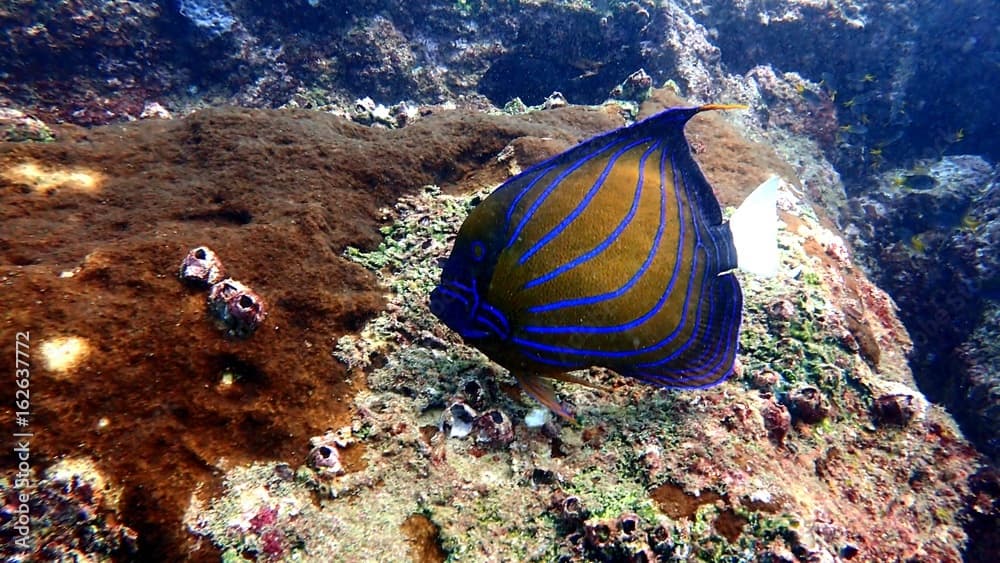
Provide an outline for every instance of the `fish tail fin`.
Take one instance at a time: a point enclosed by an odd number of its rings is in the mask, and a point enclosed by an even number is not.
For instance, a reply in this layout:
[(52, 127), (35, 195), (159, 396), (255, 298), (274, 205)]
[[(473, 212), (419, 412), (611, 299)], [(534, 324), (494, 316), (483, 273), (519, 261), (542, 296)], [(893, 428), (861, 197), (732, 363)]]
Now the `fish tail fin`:
[(772, 277), (776, 275), (779, 263), (779, 256), (777, 242), (777, 192), (780, 181), (779, 176), (771, 176), (751, 193), (735, 212), (729, 222), (737, 252), (738, 265), (740, 269), (763, 277)]
[(533, 373), (522, 373), (514, 372), (513, 374), (522, 388), (530, 395), (553, 412), (563, 418), (575, 424), (576, 420), (570, 411), (559, 402), (555, 394), (551, 381)]

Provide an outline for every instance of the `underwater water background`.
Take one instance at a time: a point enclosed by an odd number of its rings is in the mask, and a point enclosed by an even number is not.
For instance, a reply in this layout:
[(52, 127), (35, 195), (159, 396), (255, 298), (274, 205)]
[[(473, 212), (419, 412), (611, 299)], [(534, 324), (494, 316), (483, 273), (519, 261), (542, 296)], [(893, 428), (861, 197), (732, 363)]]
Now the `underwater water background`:
[[(998, 552), (1000, 482), (1000, 191), (997, 187), (1000, 20), (994, 1), (670, 0), (605, 1), (549, 0), (280, 0), (13, 0), (0, 6), (0, 289), (4, 373), (1, 536), (7, 561), (66, 561), (81, 553), (97, 561), (206, 560), (413, 561), (838, 560), (993, 561)], [(678, 105), (743, 104), (746, 109), (698, 114), (686, 129), (687, 141), (727, 217), (759, 183), (778, 175), (781, 265), (774, 280), (737, 273), (745, 300), (736, 372), (723, 384), (701, 391), (663, 391), (598, 367), (578, 373), (604, 390), (559, 383), (556, 390), (578, 416), (575, 424), (552, 416), (518, 388), (518, 381), (434, 317), (427, 303), (464, 218), (503, 182), (578, 143)]]

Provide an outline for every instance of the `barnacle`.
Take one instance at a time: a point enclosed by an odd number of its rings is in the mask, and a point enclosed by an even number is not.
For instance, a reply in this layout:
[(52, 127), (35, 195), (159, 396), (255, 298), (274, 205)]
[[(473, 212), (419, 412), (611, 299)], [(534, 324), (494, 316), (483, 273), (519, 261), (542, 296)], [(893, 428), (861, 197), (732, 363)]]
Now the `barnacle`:
[(463, 401), (457, 400), (449, 405), (445, 410), (439, 426), (439, 430), (450, 438), (463, 438), (472, 432), (477, 416), (477, 412)]
[(200, 246), (190, 250), (183, 260), (178, 274), (181, 279), (192, 284), (205, 286), (215, 284), (223, 280), (226, 276), (225, 269), (221, 260), (216, 253), (206, 246)]
[(232, 279), (228, 278), (212, 286), (208, 299), (208, 306), (210, 311), (220, 323), (221, 328), (225, 330), (227, 335), (239, 338), (245, 338), (252, 334), (267, 316), (267, 306), (263, 299), (254, 291), (240, 282)]
[(338, 446), (341, 441), (337, 434), (331, 431), (321, 436), (317, 436), (310, 439), (311, 448), (308, 458), (308, 464), (322, 474), (329, 475), (339, 475), (345, 473), (340, 460)]
[(886, 425), (905, 426), (912, 420), (917, 413), (918, 409), (917, 402), (913, 395), (901, 393), (887, 393), (876, 398), (872, 408), (875, 420), (881, 424)]
[(480, 443), (495, 446), (504, 446), (511, 443), (514, 439), (513, 425), (509, 417), (501, 411), (496, 409), (492, 409), (483, 413), (475, 419), (473, 426), (476, 431), (476, 440)]
[(831, 409), (829, 402), (818, 388), (811, 386), (806, 386), (793, 390), (787, 397), (787, 401), (792, 415), (806, 423), (813, 424), (820, 422), (829, 416)]

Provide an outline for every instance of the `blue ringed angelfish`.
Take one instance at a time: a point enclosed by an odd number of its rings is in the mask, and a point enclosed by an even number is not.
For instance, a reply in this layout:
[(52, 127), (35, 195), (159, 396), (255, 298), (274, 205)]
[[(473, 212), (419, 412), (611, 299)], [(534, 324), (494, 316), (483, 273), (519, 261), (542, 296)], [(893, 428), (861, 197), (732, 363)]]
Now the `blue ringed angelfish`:
[(733, 270), (739, 267), (772, 276), (777, 266), (776, 227), (776, 177), (761, 185), (727, 224), (713, 191), (694, 159), (684, 134), (685, 123), (700, 111), (744, 107), (713, 104), (696, 107), (668, 109), (636, 124), (592, 138), (509, 179), (472, 210), (461, 227), (437, 287), (430, 294), (430, 309), (440, 320), (497, 363), (509, 369), (527, 392), (565, 419), (573, 416), (556, 398), (547, 377), (585, 383), (565, 372), (597, 365), (660, 387), (703, 388), (718, 384), (730, 376), (737, 356), (743, 294)]

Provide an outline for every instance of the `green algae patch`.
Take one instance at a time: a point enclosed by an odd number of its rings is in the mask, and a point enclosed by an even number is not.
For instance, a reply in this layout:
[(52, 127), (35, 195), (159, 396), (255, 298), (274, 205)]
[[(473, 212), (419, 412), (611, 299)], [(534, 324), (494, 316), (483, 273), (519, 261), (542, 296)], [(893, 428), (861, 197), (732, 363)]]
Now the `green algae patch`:
[(615, 472), (610, 472), (593, 466), (578, 473), (568, 482), (565, 489), (568, 493), (578, 496), (583, 505), (591, 512), (591, 518), (601, 519), (615, 519), (625, 513), (635, 513), (648, 525), (657, 524), (660, 517), (652, 498), (641, 484), (621, 477)]

